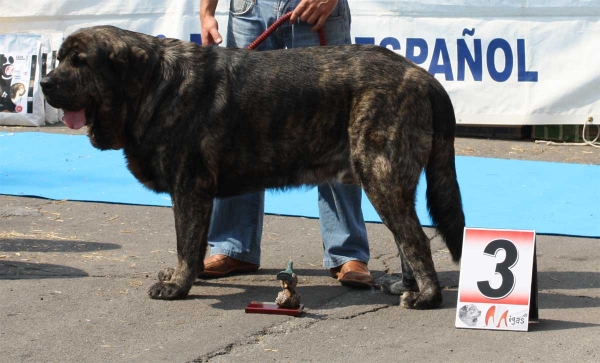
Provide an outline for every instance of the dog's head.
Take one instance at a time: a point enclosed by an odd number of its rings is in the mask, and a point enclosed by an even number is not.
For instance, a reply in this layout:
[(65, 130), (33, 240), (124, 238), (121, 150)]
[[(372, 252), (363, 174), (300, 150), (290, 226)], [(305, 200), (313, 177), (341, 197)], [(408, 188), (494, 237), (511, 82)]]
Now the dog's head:
[(52, 107), (64, 109), (63, 123), (74, 130), (87, 126), (91, 144), (100, 149), (119, 149), (125, 146), (125, 129), (127, 121), (133, 117), (137, 106), (150, 60), (151, 49), (156, 39), (152, 37), (109, 26), (100, 26), (78, 30), (65, 39), (58, 53), (59, 65), (39, 82), (47, 101)]

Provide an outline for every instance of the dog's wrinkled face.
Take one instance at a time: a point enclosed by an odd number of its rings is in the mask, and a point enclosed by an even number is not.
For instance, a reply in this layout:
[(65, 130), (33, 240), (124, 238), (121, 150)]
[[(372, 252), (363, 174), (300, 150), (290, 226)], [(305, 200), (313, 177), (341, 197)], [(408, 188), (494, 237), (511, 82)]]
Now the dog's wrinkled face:
[(135, 40), (123, 37), (119, 29), (111, 27), (94, 27), (79, 30), (65, 39), (58, 53), (59, 65), (39, 82), (48, 103), (52, 106), (64, 110), (63, 122), (72, 129), (79, 129), (87, 125), (91, 144), (100, 149), (119, 149), (124, 147), (124, 127), (127, 115), (127, 103), (136, 97), (129, 86), (136, 58), (147, 59), (144, 51), (137, 47), (133, 50), (131, 44), (135, 44)]
[(93, 120), (86, 120), (86, 112), (93, 118), (97, 104), (93, 101), (99, 97), (94, 86), (94, 77), (89, 61), (93, 59), (88, 49), (89, 39), (83, 36), (72, 35), (64, 42), (58, 53), (59, 66), (41, 81), (43, 91), (49, 104), (54, 107), (63, 109), (65, 113), (64, 121), (66, 125), (73, 129), (79, 129)]

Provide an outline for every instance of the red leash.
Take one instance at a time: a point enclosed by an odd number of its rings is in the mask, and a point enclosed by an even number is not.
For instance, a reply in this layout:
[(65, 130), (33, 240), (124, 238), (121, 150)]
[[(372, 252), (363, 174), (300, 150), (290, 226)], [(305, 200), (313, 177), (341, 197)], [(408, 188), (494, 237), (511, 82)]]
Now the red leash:
[[(247, 49), (253, 50), (265, 40), (269, 36), (284, 22), (288, 20), (291, 16), (293, 12), (289, 12), (285, 14), (270, 26), (268, 27), (266, 31), (261, 34), (254, 42), (249, 45)], [(324, 32), (321, 27), (318, 31), (319, 42), (321, 46), (325, 46), (326, 44), (325, 36)]]

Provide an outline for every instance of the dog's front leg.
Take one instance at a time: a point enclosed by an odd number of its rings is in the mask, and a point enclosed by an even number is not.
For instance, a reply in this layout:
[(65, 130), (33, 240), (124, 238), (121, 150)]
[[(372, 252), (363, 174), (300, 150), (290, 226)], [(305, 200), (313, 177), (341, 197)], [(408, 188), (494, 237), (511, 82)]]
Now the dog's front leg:
[(181, 299), (186, 297), (200, 271), (200, 263), (202, 262), (207, 243), (207, 236), (213, 202), (213, 198), (204, 195), (200, 197), (189, 193), (181, 193), (173, 196), (173, 206), (176, 230), (178, 263), (175, 269), (170, 268), (159, 272), (159, 282), (150, 287), (148, 293), (151, 298), (168, 300)]

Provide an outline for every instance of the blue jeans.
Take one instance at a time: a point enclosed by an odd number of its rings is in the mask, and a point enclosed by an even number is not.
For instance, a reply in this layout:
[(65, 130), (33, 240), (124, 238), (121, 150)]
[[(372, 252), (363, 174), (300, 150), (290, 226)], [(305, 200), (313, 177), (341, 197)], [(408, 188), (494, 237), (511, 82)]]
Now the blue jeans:
[[(346, 185), (335, 182), (331, 182), (318, 187), (319, 196), (318, 203), (324, 250), (323, 265), (328, 268), (337, 267), (351, 260), (357, 260), (368, 263), (370, 257), (365, 225), (361, 209), (362, 192), (360, 187), (353, 185)], [(264, 191), (228, 198), (215, 198), (208, 238), (211, 254), (222, 254), (244, 261), (256, 264), (260, 264), (260, 242), (262, 231), (264, 204)], [(227, 47), (246, 48), (275, 21), (281, 16), (295, 8), (300, 0), (231, 0), (227, 36)], [(256, 51), (320, 45), (317, 34), (311, 31), (311, 25), (301, 22), (292, 26), (289, 22), (285, 22), (255, 50)], [(350, 44), (350, 13), (346, 0), (340, 0), (324, 25), (324, 29), (327, 45), (335, 45)]]

